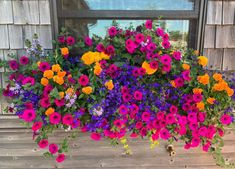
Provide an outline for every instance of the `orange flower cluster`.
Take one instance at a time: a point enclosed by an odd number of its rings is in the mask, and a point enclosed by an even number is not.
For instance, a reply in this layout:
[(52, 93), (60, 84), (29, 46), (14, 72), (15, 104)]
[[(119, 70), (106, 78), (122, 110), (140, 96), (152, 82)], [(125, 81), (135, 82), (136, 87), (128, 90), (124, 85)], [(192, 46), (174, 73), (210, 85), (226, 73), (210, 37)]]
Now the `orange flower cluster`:
[(209, 83), (209, 79), (210, 79), (209, 75), (206, 73), (205, 75), (199, 76), (197, 78), (198, 82), (204, 85), (207, 85)]

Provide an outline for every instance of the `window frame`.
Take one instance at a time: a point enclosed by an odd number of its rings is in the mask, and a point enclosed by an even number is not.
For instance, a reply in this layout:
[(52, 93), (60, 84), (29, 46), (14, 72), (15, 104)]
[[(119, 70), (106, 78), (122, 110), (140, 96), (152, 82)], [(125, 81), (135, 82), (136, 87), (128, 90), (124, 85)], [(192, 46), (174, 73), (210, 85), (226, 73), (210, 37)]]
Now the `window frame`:
[(68, 18), (73, 19), (96, 19), (103, 20), (110, 19), (137, 20), (150, 19), (155, 20), (153, 19), (168, 20), (189, 20), (189, 28), (188, 47), (191, 48), (197, 49), (201, 51), (202, 49), (202, 30), (204, 29), (203, 20), (205, 17), (203, 16), (204, 12), (200, 11), (205, 9), (205, 5), (207, 0), (194, 0), (194, 6), (193, 10), (70, 10), (62, 9), (62, 0), (50, 0), (53, 8), (53, 18), (56, 14), (56, 19), (54, 29), (54, 36), (58, 36), (58, 29), (64, 25), (64, 20)]

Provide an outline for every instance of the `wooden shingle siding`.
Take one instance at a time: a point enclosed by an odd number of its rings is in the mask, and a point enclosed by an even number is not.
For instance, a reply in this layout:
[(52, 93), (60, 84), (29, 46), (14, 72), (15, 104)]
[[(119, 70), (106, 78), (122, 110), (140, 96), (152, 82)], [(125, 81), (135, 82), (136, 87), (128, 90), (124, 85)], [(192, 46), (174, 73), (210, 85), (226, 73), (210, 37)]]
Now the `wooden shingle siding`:
[(235, 23), (235, 1), (224, 1), (223, 4), (223, 24), (225, 24), (234, 25)]
[(235, 26), (227, 25), (225, 26), (217, 26), (216, 37), (216, 48), (235, 48)]
[[(4, 60), (3, 50), (0, 50), (0, 60)], [(0, 72), (4, 72), (4, 68), (0, 68)], [(0, 83), (0, 88), (1, 86), (1, 81)], [(0, 110), (1, 110), (1, 109), (0, 108)]]
[(209, 0), (208, 5), (207, 20), (207, 24), (216, 24), (220, 25), (222, 20), (222, 1), (213, 1)]
[(13, 0), (13, 4), (14, 18), (14, 24), (39, 24), (39, 5), (38, 1), (34, 0), (35, 1), (23, 1)]
[(214, 48), (215, 46), (214, 41), (215, 43), (215, 27), (216, 29), (215, 25), (206, 25), (205, 29), (205, 33), (204, 46), (206, 48)]
[(50, 11), (49, 0), (40, 0), (39, 3), (40, 20), (40, 24), (43, 25), (50, 25), (51, 23)]
[(10, 25), (8, 26), (9, 28), (9, 33), (10, 45), (10, 49), (22, 49), (23, 47), (23, 41), (24, 43), (23, 36), (23, 31), (22, 26), (14, 25)]
[(13, 22), (13, 17), (12, 6), (12, 2), (8, 0), (1, 0), (0, 3), (0, 24), (12, 24)]
[[(27, 26), (23, 26), (23, 31), (24, 39), (29, 39), (30, 41), (35, 33), (39, 35), (38, 26), (34, 25), (25, 25)], [(24, 41), (24, 46), (26, 49), (25, 43)]]
[(222, 68), (223, 54), (223, 50), (225, 49), (204, 49), (204, 55), (208, 57), (209, 61), (207, 68), (211, 70), (221, 70)]
[(7, 25), (0, 25), (0, 49), (9, 49), (9, 42), (8, 29)]
[(48, 26), (42, 25), (38, 27), (39, 29), (39, 39), (42, 46), (46, 47), (46, 49), (51, 49), (52, 47), (51, 36), (52, 38), (52, 29), (50, 25)]
[(224, 49), (224, 54), (223, 69), (226, 70), (235, 70), (235, 49)]

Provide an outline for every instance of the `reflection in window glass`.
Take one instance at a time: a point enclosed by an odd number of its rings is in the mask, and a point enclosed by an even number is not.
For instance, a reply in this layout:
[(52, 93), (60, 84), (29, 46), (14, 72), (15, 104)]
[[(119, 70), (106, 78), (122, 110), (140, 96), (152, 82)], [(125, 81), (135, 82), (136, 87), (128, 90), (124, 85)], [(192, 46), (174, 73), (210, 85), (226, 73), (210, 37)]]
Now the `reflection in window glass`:
[[(91, 37), (94, 34), (103, 37), (106, 35), (107, 28), (111, 26), (113, 21), (111, 20), (88, 20), (70, 19), (66, 19), (65, 22), (65, 27), (69, 29), (75, 36), (87, 36), (87, 35)], [(173, 45), (177, 47), (186, 47), (187, 45), (188, 34), (189, 28), (189, 21), (187, 20), (161, 20), (157, 23), (169, 33), (171, 38), (170, 39)], [(144, 20), (116, 20), (119, 25), (120, 28), (125, 29), (123, 28), (127, 28), (131, 25), (130, 24), (134, 27), (141, 25), (146, 21)]]
[(193, 10), (194, 8), (194, 0), (63, 0), (63, 9), (76, 9), (95, 10)]

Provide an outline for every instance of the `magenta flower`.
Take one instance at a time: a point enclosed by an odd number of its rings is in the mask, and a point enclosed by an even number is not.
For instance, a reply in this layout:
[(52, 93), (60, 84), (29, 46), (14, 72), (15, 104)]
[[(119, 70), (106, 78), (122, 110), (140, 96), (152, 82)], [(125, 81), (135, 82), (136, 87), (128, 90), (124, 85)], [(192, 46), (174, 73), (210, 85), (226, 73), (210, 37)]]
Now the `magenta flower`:
[(75, 41), (75, 38), (71, 36), (68, 36), (66, 40), (67, 44), (70, 46), (74, 45)]
[(25, 77), (22, 81), (22, 85), (31, 84), (33, 86), (35, 83), (35, 79), (31, 77)]
[(171, 64), (172, 60), (170, 56), (166, 54), (162, 56), (161, 56), (160, 60), (162, 64), (167, 65)]
[(147, 29), (152, 29), (152, 25), (153, 27), (152, 22), (151, 20), (147, 20), (145, 23), (146, 30)]
[(71, 125), (73, 122), (73, 116), (71, 114), (67, 114), (65, 115), (64, 115), (62, 119), (62, 123), (66, 125)]
[(65, 100), (63, 99), (55, 99), (55, 102), (56, 106), (60, 107), (64, 106), (65, 102)]
[(204, 122), (206, 117), (206, 113), (203, 112), (199, 112), (198, 115), (198, 119), (200, 122)]
[(89, 79), (87, 75), (81, 75), (79, 78), (78, 82), (79, 82), (81, 86), (87, 86), (89, 82)]
[(135, 77), (138, 77), (139, 75), (138, 68), (134, 68), (132, 71), (132, 75)]
[(134, 99), (138, 101), (142, 100), (143, 97), (142, 92), (138, 91), (135, 91), (134, 94)]
[(129, 102), (131, 99), (131, 95), (127, 93), (128, 94), (122, 94), (122, 98), (124, 102)]
[(52, 144), (49, 145), (49, 151), (52, 155), (53, 154), (57, 153), (59, 149), (57, 144), (52, 143)]
[(167, 114), (166, 117), (166, 123), (169, 124), (174, 124), (176, 122), (175, 118), (173, 114)]
[(115, 48), (111, 45), (109, 45), (109, 47), (108, 45), (106, 49), (107, 53), (107, 54), (112, 55), (115, 53)]
[(56, 161), (59, 163), (63, 162), (65, 159), (65, 155), (63, 154), (58, 154), (57, 158), (56, 156)]
[(203, 98), (202, 94), (194, 94), (193, 97), (194, 102), (197, 102), (195, 103), (200, 102), (201, 102)]
[(105, 51), (105, 47), (104, 46), (102, 43), (98, 43), (100, 44), (97, 44), (96, 49), (98, 52), (104, 52)]
[(181, 58), (181, 52), (177, 51), (174, 51), (173, 54), (173, 58), (176, 60), (180, 60)]
[(145, 69), (141, 67), (141, 68), (138, 69), (138, 73), (141, 77), (142, 76), (146, 74), (146, 70)]
[(27, 65), (29, 61), (28, 57), (25, 56), (21, 56), (20, 59), (20, 64), (25, 65)]
[(212, 143), (208, 142), (207, 143), (203, 145), (202, 149), (204, 150), (202, 151), (208, 152), (211, 146), (211, 144)]
[(50, 64), (47, 62), (41, 62), (39, 66), (39, 70), (43, 72), (47, 70), (50, 70)]
[(139, 109), (139, 108), (136, 104), (132, 104), (130, 108), (130, 111), (133, 113), (138, 113)]
[(143, 112), (141, 117), (143, 121), (148, 122), (150, 120), (150, 116), (151, 116), (149, 112)]
[(117, 119), (116, 120), (115, 119), (113, 123), (117, 128), (121, 129), (124, 125), (124, 122), (122, 120), (118, 119)]
[(147, 129), (148, 128), (145, 127), (141, 128), (140, 133), (141, 136), (143, 137), (147, 135)]
[(35, 121), (32, 127), (32, 130), (35, 131), (36, 131), (40, 129), (41, 129), (41, 128), (43, 124), (41, 121), (37, 121), (36, 123)]
[(191, 143), (191, 147), (195, 147), (199, 146), (200, 142), (200, 138), (198, 137), (194, 137), (193, 139), (192, 137)]
[(177, 119), (180, 126), (186, 125), (188, 122), (187, 121), (187, 117), (185, 116), (178, 116)]
[(118, 32), (115, 26), (113, 26), (109, 28), (108, 31), (109, 36), (112, 37), (116, 36)]
[(169, 41), (169, 36), (166, 32), (162, 37), (163, 41)]
[(220, 121), (222, 124), (227, 125), (231, 124), (232, 122), (232, 117), (230, 115), (226, 114), (225, 114), (221, 116)]
[(172, 105), (171, 104), (170, 111), (172, 114), (176, 114), (178, 112), (178, 108), (176, 106)]
[(59, 36), (58, 39), (59, 43), (65, 43), (65, 36)]
[(48, 145), (48, 140), (44, 139), (43, 139), (38, 142), (38, 146), (43, 149), (44, 147), (45, 149)]
[(49, 117), (50, 123), (53, 124), (59, 124), (61, 120), (61, 115), (59, 113), (56, 112), (52, 113)]
[(171, 137), (170, 132), (166, 129), (165, 128), (161, 130), (160, 133), (160, 137), (164, 140), (166, 140), (170, 138)]
[(96, 141), (99, 141), (101, 139), (101, 135), (99, 133), (93, 132), (93, 134), (92, 132), (90, 136), (91, 138), (92, 139)]
[(163, 42), (162, 40), (162, 45), (165, 49), (169, 49), (171, 45), (169, 41), (168, 40), (164, 40)]
[(188, 121), (191, 122), (197, 122), (197, 114), (195, 113), (189, 113), (187, 117)]
[(23, 111), (23, 113), (22, 118), (25, 120), (23, 121), (29, 122), (33, 121), (36, 117), (36, 115), (35, 110), (31, 109), (27, 109)]
[(18, 62), (15, 60), (10, 60), (8, 63), (11, 69), (14, 70), (18, 70), (19, 66)]
[(159, 120), (163, 120), (165, 117), (165, 113), (163, 112), (157, 112), (157, 119)]
[(152, 42), (147, 45), (147, 50), (151, 52), (153, 52), (156, 48), (157, 47), (155, 43)]
[(141, 129), (143, 127), (143, 123), (140, 121), (138, 121), (135, 126), (136, 129)]
[(123, 86), (121, 89), (121, 93), (124, 94), (130, 93), (129, 92), (129, 90), (127, 86)]
[(135, 40), (138, 44), (144, 41), (145, 38), (143, 34), (141, 33), (139, 33), (135, 35)]
[(206, 137), (207, 133), (207, 128), (204, 126), (203, 126), (199, 128), (198, 133), (200, 136)]
[(127, 114), (128, 113), (128, 109), (125, 105), (121, 105), (119, 108), (119, 113), (123, 115)]
[(85, 44), (88, 46), (92, 46), (92, 42), (93, 43), (91, 38), (87, 36), (85, 38)]
[(158, 62), (154, 60), (150, 62), (150, 67), (153, 69), (158, 69)]
[(185, 70), (182, 72), (182, 76), (184, 80), (189, 81), (191, 80), (190, 74), (190, 70)]
[(45, 97), (40, 100), (40, 105), (44, 108), (48, 108), (50, 106), (50, 102), (49, 97)]
[(184, 85), (184, 80), (180, 77), (179, 77), (174, 80), (176, 87), (183, 87)]
[(164, 34), (164, 30), (161, 28), (157, 28), (156, 33), (157, 35), (162, 37)]

